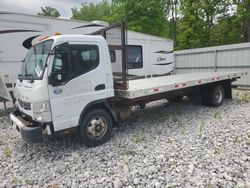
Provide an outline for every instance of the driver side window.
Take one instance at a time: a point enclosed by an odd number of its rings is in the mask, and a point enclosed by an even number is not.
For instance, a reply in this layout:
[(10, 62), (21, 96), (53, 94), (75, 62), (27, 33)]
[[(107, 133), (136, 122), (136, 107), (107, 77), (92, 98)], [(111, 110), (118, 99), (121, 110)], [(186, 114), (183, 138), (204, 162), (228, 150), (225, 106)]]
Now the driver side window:
[(94, 45), (60, 45), (62, 46), (58, 46), (55, 52), (54, 58), (52, 66), (52, 72), (54, 73), (56, 81), (61, 82), (65, 82), (76, 77), (84, 74), (96, 68), (99, 64), (99, 51), (98, 46)]

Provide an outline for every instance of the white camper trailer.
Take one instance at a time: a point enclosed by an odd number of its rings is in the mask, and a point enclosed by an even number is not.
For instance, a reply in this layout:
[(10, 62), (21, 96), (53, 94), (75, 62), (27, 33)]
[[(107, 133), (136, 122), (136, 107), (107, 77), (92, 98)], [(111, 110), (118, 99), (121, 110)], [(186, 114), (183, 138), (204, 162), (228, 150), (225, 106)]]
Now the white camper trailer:
[[(2, 88), (7, 88), (11, 96), (13, 97), (13, 86), (14, 86), (23, 61), (30, 45), (38, 42), (47, 35), (52, 36), (57, 32), (64, 34), (90, 34), (99, 30), (107, 26), (107, 23), (99, 21), (92, 22), (53, 18), (31, 15), (16, 13), (4, 12), (0, 12), (0, 81), (4, 83), (7, 86)], [(128, 73), (131, 77), (131, 79), (148, 78), (150, 77), (161, 76), (169, 74), (173, 71), (173, 41), (168, 39), (153, 36), (131, 31), (127, 31), (128, 39), (127, 44), (128, 60), (129, 60), (128, 65), (129, 66)], [(110, 49), (110, 52), (112, 60), (112, 69), (119, 69), (119, 62), (116, 62), (120, 55), (118, 51)], [(1, 96), (1, 93), (7, 93), (4, 91), (0, 92), (0, 97), (9, 100), (10, 96), (6, 97), (6, 94)]]
[[(127, 63), (128, 69), (128, 74), (132, 80), (133, 79), (148, 78), (162, 76), (170, 75), (173, 71), (174, 66), (173, 61), (174, 63), (173, 48), (173, 41), (168, 39), (163, 38), (145, 34), (132, 31), (127, 31), (127, 51), (128, 65)], [(112, 61), (112, 65), (113, 73), (121, 69), (121, 62)], [(116, 56), (115, 60), (118, 60), (122, 58), (117, 57), (122, 54), (116, 53)], [(113, 60), (112, 53), (111, 53), (111, 57)]]

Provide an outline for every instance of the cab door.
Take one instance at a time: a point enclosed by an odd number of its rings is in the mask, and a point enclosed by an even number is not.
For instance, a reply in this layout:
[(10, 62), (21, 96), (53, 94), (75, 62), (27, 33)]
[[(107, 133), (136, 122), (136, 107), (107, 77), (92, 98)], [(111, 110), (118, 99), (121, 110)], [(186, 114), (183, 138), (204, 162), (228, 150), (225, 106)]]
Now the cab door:
[(93, 101), (106, 98), (105, 81), (105, 76), (102, 56), (100, 52), (100, 47), (98, 43), (87, 42), (86, 44), (74, 42), (60, 45), (55, 48), (53, 57), (51, 59), (51, 68), (49, 78), (49, 92), (54, 131), (58, 131), (76, 126), (79, 124), (79, 118), (82, 111), (86, 105)]

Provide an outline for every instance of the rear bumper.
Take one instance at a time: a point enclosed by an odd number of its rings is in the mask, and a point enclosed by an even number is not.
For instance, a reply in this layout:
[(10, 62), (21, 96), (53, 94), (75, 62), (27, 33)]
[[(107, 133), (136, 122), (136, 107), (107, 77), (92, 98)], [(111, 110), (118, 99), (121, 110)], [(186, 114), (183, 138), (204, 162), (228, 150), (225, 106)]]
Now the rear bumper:
[(40, 126), (32, 127), (30, 122), (28, 122), (22, 118), (19, 111), (16, 111), (10, 114), (10, 119), (14, 127), (17, 128), (18, 132), (19, 130), (23, 139), (24, 140), (28, 143), (32, 144), (33, 143), (41, 143), (43, 140), (43, 134), (42, 127)]

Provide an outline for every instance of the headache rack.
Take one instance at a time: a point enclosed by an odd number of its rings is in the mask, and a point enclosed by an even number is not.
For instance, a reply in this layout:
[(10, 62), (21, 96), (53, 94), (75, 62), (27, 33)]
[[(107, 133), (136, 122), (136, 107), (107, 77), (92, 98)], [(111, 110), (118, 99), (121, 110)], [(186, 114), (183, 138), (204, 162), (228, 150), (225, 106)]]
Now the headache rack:
[(116, 61), (119, 65), (119, 66), (118, 70), (113, 70), (114, 86), (115, 89), (123, 90), (127, 90), (129, 88), (128, 83), (128, 76), (127, 57), (127, 53), (126, 49), (127, 41), (127, 28), (125, 22), (120, 22), (104, 28), (93, 33), (90, 34), (93, 35), (99, 35), (103, 36), (106, 40), (108, 44), (109, 50), (111, 51), (113, 50), (117, 52), (117, 54), (121, 54), (121, 56)]

